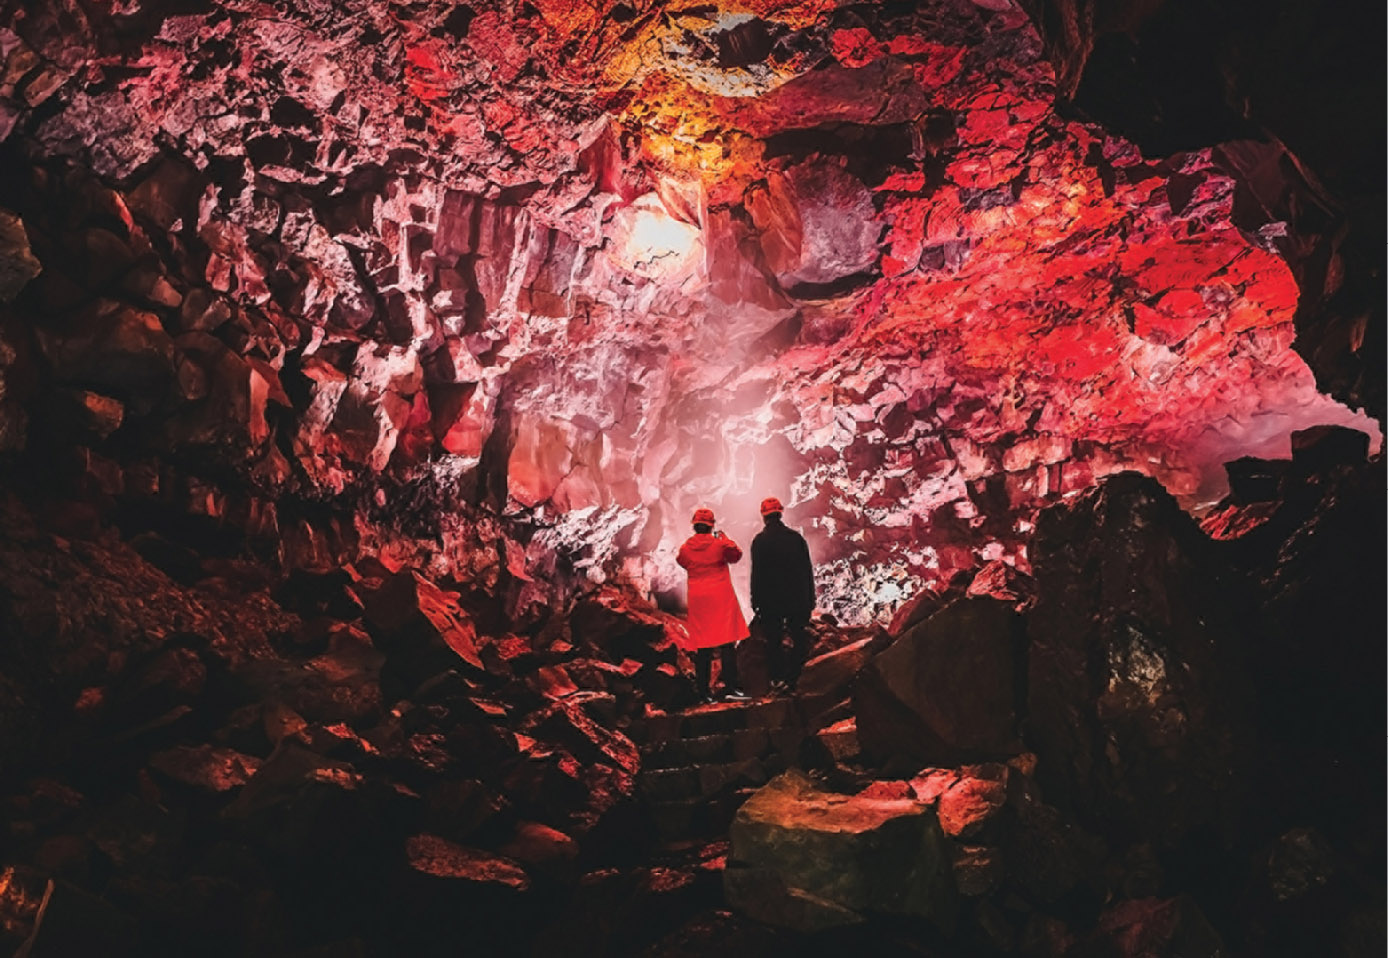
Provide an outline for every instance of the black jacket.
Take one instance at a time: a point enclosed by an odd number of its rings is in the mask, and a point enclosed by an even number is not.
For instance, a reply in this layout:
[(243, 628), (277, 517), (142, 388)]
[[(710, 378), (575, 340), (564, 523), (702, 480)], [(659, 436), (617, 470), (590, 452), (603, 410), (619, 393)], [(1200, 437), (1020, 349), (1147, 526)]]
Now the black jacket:
[(771, 519), (751, 544), (751, 602), (754, 610), (764, 613), (778, 613), (807, 619), (813, 610), (815, 602), (813, 572), (807, 543), (802, 535), (786, 526), (778, 519)]

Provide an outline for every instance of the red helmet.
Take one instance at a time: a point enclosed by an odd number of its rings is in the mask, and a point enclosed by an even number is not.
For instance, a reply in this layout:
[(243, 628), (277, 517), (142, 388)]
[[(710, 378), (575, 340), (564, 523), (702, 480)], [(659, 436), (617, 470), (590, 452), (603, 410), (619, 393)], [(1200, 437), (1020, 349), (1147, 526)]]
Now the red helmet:
[(760, 514), (764, 517), (773, 514), (779, 514), (783, 512), (783, 506), (779, 499), (772, 497), (768, 497), (761, 502), (760, 509)]
[(693, 525), (706, 524), (711, 526), (715, 524), (716, 520), (713, 512), (710, 508), (704, 507), (700, 507), (694, 513), (691, 521)]

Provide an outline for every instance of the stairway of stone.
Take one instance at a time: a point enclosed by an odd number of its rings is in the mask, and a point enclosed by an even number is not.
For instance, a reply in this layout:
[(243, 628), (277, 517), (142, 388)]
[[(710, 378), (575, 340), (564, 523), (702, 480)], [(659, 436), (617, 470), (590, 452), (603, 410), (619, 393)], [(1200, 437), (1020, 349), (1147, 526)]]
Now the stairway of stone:
[(796, 703), (791, 698), (767, 698), (743, 702), (714, 703), (682, 711), (651, 711), (632, 725), (629, 733), (640, 749), (643, 763), (638, 778), (638, 793), (648, 804), (662, 841), (668, 845), (709, 840), (725, 835), (737, 808), (754, 790), (797, 762), (806, 733)]

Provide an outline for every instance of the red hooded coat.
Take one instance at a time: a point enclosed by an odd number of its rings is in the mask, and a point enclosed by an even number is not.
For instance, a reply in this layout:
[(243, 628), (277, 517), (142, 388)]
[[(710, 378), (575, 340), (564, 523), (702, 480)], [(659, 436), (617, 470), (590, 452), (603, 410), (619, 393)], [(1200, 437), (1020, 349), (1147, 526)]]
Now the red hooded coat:
[(748, 629), (732, 586), (728, 565), (741, 559), (743, 552), (733, 540), (708, 533), (696, 533), (681, 546), (676, 561), (688, 571), (688, 650), (710, 648), (742, 640), (748, 636)]

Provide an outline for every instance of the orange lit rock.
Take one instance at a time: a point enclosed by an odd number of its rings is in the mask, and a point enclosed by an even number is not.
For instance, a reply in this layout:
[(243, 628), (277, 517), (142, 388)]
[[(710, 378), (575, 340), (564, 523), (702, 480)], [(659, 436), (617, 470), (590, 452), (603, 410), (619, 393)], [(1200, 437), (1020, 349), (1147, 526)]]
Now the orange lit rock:
[(733, 824), (724, 885), (731, 907), (770, 924), (810, 931), (862, 921), (867, 913), (902, 914), (925, 918), (947, 928), (952, 924), (954, 903), (946, 850), (933, 816), (922, 805), (909, 798), (888, 799), (820, 792), (801, 772), (787, 772), (762, 788), (740, 808)]
[(411, 868), (423, 874), (438, 878), (497, 884), (516, 891), (522, 891), (529, 887), (529, 880), (522, 868), (511, 859), (458, 845), (434, 835), (421, 834), (410, 837), (406, 843), (406, 852)]

